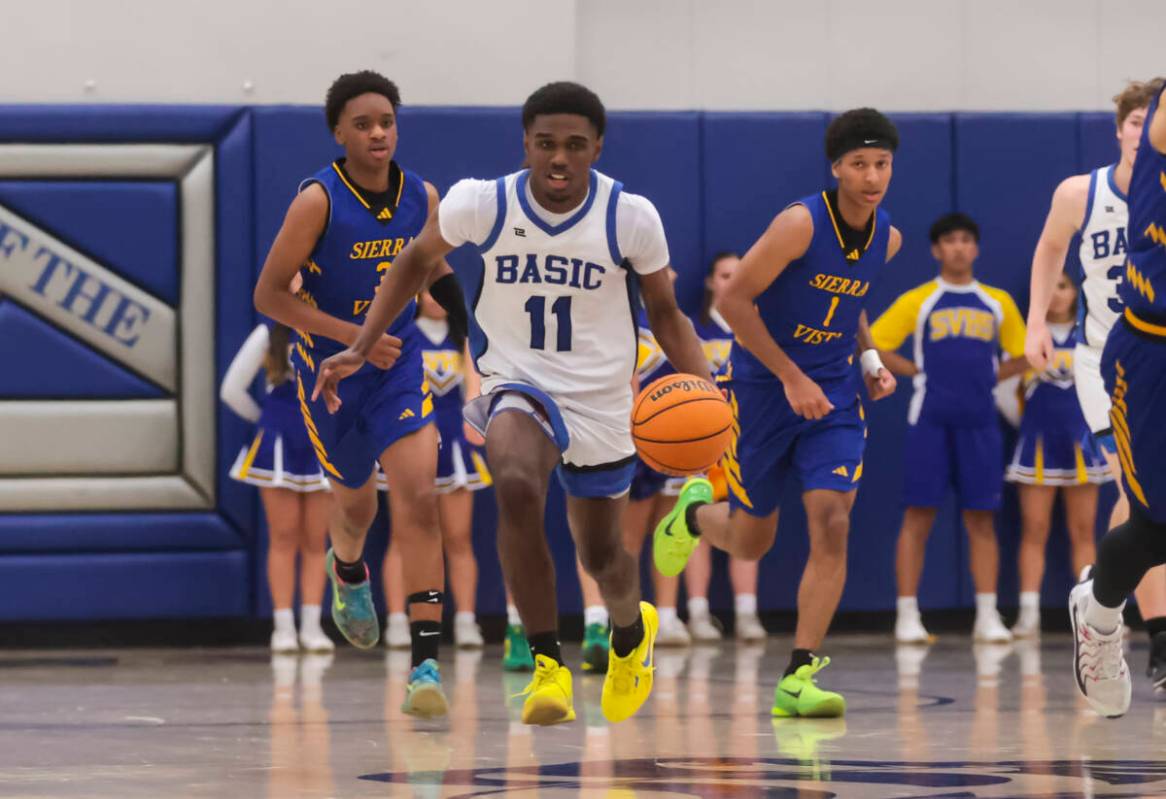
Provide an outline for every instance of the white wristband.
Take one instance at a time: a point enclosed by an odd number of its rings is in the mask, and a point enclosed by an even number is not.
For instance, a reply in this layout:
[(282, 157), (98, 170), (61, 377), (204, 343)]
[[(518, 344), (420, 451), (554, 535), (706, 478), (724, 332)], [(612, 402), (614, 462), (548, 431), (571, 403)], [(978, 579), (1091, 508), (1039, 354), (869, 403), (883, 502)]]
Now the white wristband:
[(861, 353), (860, 360), (864, 375), (876, 376), (880, 370), (885, 368), (877, 350), (872, 348), (866, 350)]

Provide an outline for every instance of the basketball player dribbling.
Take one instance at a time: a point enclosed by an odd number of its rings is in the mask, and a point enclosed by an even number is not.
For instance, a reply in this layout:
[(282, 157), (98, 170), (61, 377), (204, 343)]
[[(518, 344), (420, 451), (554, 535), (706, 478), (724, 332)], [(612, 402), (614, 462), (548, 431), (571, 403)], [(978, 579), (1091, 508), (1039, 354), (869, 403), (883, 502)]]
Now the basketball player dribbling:
[(680, 573), (701, 538), (734, 556), (757, 561), (773, 546), (784, 483), (788, 477), (799, 477), (808, 523), (811, 552), (799, 586), (797, 627), (790, 661), (774, 695), (773, 716), (837, 717), (846, 711), (841, 695), (818, 688), (813, 676), (830, 661), (813, 654), (821, 646), (845, 584), (849, 517), (861, 472), (866, 433), (853, 361), (856, 343), (862, 351), (863, 375), (872, 400), (892, 394), (896, 381), (877, 356), (863, 310), (872, 283), (900, 247), (902, 236), (879, 206), (889, 185), (898, 137), (894, 124), (874, 109), (856, 109), (835, 118), (827, 129), (824, 145), (839, 187), (794, 202), (782, 211), (737, 266), (718, 308), (735, 334), (730, 360), (729, 394), (738, 433), (722, 463), (730, 491), (729, 502), (713, 502), (712, 484), (702, 477), (688, 480), (675, 507), (655, 529), (654, 552), (657, 569), (666, 574)]
[(548, 725), (574, 719), (571, 673), (563, 664), (558, 641), (554, 573), (543, 526), (546, 491), (553, 471), (567, 494), (568, 523), (583, 565), (597, 581), (611, 615), (611, 649), (600, 705), (607, 720), (617, 722), (632, 716), (651, 693), (657, 613), (641, 599), (636, 563), (622, 545), (619, 521), (633, 474), (635, 454), (630, 432), (631, 382), (637, 351), (633, 288), (638, 282), (653, 333), (677, 370), (709, 378), (708, 365), (689, 319), (678, 309), (668, 273), (669, 255), (660, 217), (648, 199), (624, 192), (620, 183), (592, 169), (602, 150), (606, 117), (600, 98), (581, 85), (563, 82), (544, 85), (523, 104), (524, 150), (530, 168), (492, 181), (464, 180), (453, 186), (419, 236), (399, 255), (376, 296), (360, 335), (349, 349), (322, 363), (315, 392), (338, 408), (337, 383), (362, 367), (373, 345), (405, 307), (446, 252), (469, 242), (482, 252), (481, 269), (467, 282), (472, 311), (471, 350), (483, 379), (483, 396), (466, 407), (466, 419), (484, 434), (499, 508), (498, 538), (503, 570), (525, 627), (536, 664), (523, 709), (523, 722)]

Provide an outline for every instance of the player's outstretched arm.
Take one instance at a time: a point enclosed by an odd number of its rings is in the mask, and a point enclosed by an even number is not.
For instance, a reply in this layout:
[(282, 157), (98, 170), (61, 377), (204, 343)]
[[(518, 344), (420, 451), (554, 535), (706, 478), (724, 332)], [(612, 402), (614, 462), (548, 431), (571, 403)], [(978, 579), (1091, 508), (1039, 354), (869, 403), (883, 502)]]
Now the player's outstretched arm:
[(425, 286), (431, 272), (453, 247), (442, 238), (438, 225), (438, 204), (435, 190), (427, 184), (426, 188), (430, 193), (430, 213), (423, 230), (399, 254), (383, 279), (367, 312), (365, 319), (355, 339), (347, 349), (326, 359), (321, 363), (312, 396), (313, 401), (322, 394), (330, 411), (334, 412), (341, 405), (336, 389), (340, 380), (355, 372), (363, 365), (374, 345), (409, 302)]
[[(291, 287), (293, 280), (308, 261), (315, 246), (324, 229), (328, 215), (328, 196), (318, 184), (312, 184), (298, 194), (289, 207), (283, 223), (270, 249), (253, 293), (253, 302), (258, 311), (292, 328), (347, 344), (355, 340), (359, 327), (324, 313), (298, 297)], [(394, 337), (383, 336), (370, 358), (380, 368), (388, 368), (400, 354), (400, 341)]]
[(669, 361), (677, 371), (710, 379), (709, 365), (691, 321), (678, 307), (668, 268), (666, 267), (649, 274), (640, 276), (640, 287), (651, 330)]
[(1070, 243), (1084, 215), (1090, 180), (1089, 175), (1079, 175), (1065, 179), (1055, 190), (1049, 212), (1033, 256), (1025, 353), (1029, 363), (1038, 371), (1044, 370), (1052, 356), (1053, 345), (1046, 318), (1054, 286), (1063, 268)]
[(781, 381), (792, 410), (807, 419), (820, 419), (834, 409), (818, 385), (806, 376), (771, 336), (756, 306), (756, 299), (792, 262), (805, 254), (813, 237), (813, 220), (805, 206), (793, 205), (779, 213), (761, 238), (749, 249), (734, 272), (716, 308), (732, 329), (736, 340), (760, 360)]

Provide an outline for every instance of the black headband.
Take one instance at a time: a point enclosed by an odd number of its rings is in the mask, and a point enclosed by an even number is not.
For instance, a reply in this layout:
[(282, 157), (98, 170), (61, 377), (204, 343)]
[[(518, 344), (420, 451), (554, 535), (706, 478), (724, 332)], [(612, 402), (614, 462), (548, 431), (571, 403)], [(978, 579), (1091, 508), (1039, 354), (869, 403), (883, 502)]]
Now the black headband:
[(893, 141), (880, 134), (868, 131), (854, 130), (847, 135), (847, 137), (834, 143), (833, 151), (826, 154), (831, 163), (836, 162), (850, 152), (854, 150), (868, 147), (887, 150), (893, 153), (897, 147), (897, 141)]

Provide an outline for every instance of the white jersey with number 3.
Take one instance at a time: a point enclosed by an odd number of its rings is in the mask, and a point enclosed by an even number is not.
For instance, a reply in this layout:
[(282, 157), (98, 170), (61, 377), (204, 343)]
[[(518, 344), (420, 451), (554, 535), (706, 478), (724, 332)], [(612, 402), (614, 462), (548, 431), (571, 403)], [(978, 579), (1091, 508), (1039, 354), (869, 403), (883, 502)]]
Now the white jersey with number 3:
[(1128, 252), (1127, 226), (1128, 212), (1126, 196), (1117, 188), (1113, 178), (1115, 164), (1094, 170), (1091, 175), (1087, 205), (1080, 236), (1079, 256), (1082, 269), (1079, 305), (1079, 325), (1077, 333), (1080, 343), (1099, 349), (1104, 346), (1106, 338), (1121, 312), (1117, 291)]
[(470, 341), (485, 395), (508, 383), (525, 383), (547, 394), (561, 410), (571, 432), (572, 445), (564, 455), (567, 462), (585, 464), (618, 460), (633, 453), (628, 422), (632, 405), (631, 382), (637, 355), (637, 331), (630, 270), (647, 274), (668, 265), (667, 249), (658, 215), (647, 199), (623, 193), (621, 183), (592, 170), (587, 198), (575, 211), (554, 215), (536, 206), (524, 171), (491, 181), (461, 181), (452, 188), (438, 211), (442, 237), (455, 246), (467, 241), (477, 244), (482, 257), (481, 271), (464, 286), (474, 317)]

